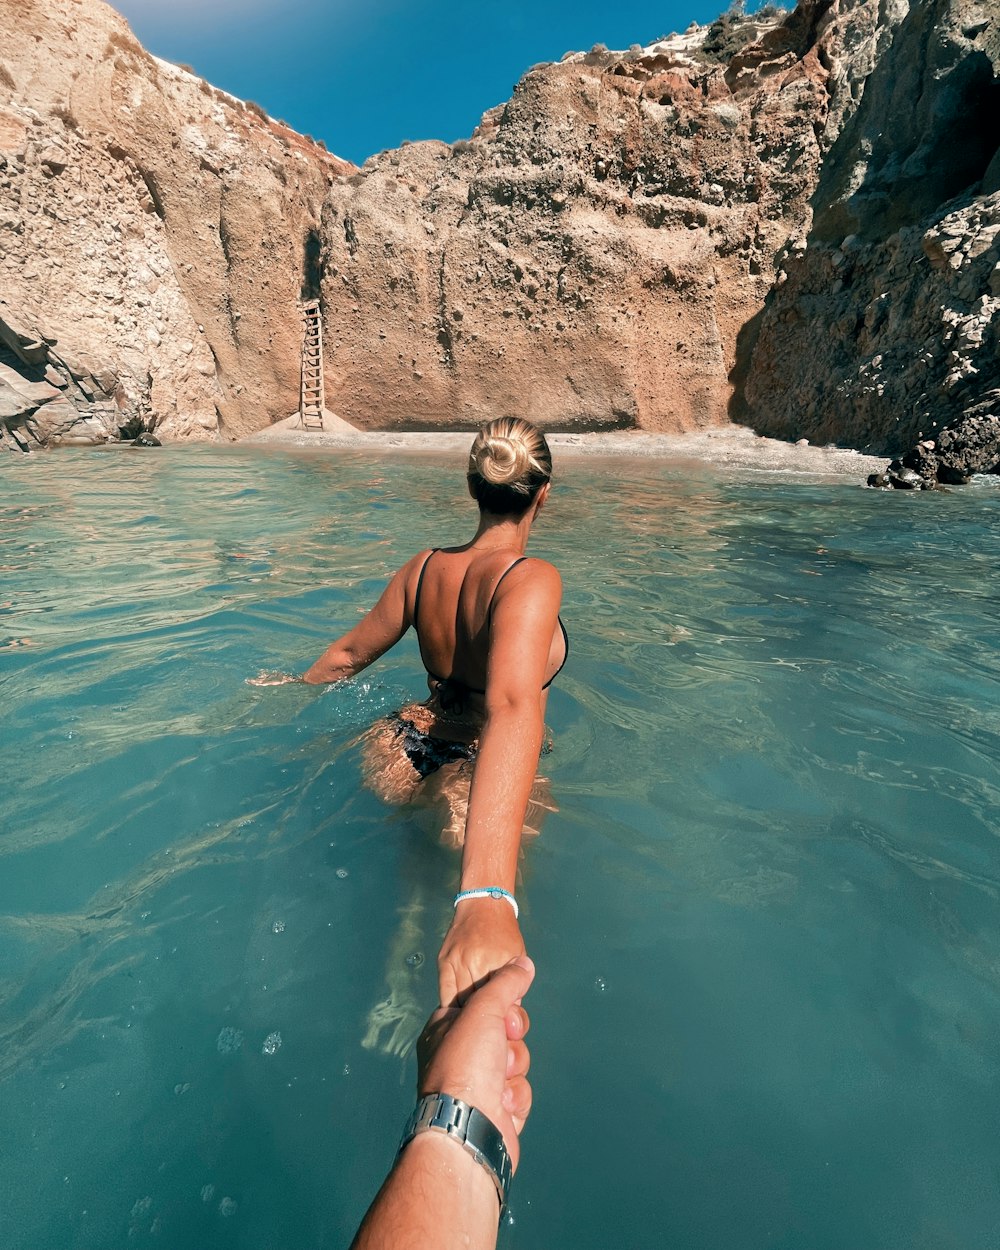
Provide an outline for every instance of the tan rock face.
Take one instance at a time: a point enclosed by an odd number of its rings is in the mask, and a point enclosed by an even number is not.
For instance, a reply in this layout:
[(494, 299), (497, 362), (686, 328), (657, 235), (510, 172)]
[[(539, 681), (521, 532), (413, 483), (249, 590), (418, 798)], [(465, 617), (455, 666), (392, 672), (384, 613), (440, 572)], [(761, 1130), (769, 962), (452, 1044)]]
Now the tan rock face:
[[(787, 277), (769, 296), (765, 313), (745, 332), (742, 347), (752, 357), (738, 409), (740, 418), (762, 433), (785, 438), (833, 441), (886, 454), (898, 453), (964, 417), (1000, 409), (1000, 7), (971, 0), (934, 0), (914, 6), (895, 5), (888, 25), (874, 2), (834, 6), (830, 22), (849, 25), (864, 62), (859, 73), (844, 72), (832, 84), (834, 100), (851, 100), (840, 112), (842, 128), (828, 150), (815, 196), (816, 216), (805, 247), (778, 260)], [(845, 47), (842, 28), (836, 42)]]
[(179, 68), (152, 59), (101, 0), (0, 1), (0, 363), (20, 373), (0, 388), (0, 425), (33, 439), (153, 425), (161, 437), (233, 437), (266, 427), (298, 406), (301, 295), (322, 296), (328, 407), (364, 428), (469, 426), (500, 412), (522, 413), (551, 428), (683, 431), (741, 418), (765, 433), (897, 450), (998, 394), (1000, 38), (995, 0), (805, 0), (787, 19), (720, 21), (627, 53), (576, 54), (527, 72), (508, 103), (488, 113), (469, 142), (407, 144), (355, 168)]
[(151, 417), (164, 438), (236, 436), (288, 415), (298, 403), (299, 296), (329, 177), (353, 168), (188, 73), (149, 56), (135, 41), (123, 19), (98, 0), (0, 0), (0, 22), (5, 33), (0, 52), (0, 290), (11, 318), (67, 357), (89, 356), (118, 376), (120, 408)]
[(121, 379), (120, 401), (167, 437), (236, 435), (265, 426), (297, 406), (300, 328), (296, 299), (318, 284), (324, 305), (328, 406), (366, 427), (468, 425), (499, 412), (521, 412), (551, 427), (617, 427), (683, 430), (725, 421), (738, 329), (759, 310), (772, 279), (774, 251), (807, 228), (827, 102), (826, 71), (815, 49), (815, 3), (785, 23), (747, 22), (735, 34), (725, 22), (625, 54), (577, 54), (527, 73), (508, 104), (491, 112), (468, 143), (412, 145), (374, 158), (359, 172), (176, 67), (155, 61), (139, 47), (120, 18), (97, 0), (59, 0), (34, 6), (0, 0), (7, 38), (0, 59), (0, 283), (15, 320), (59, 348), (98, 359)]
[(807, 14), (786, 28), (763, 23), (744, 32), (745, 52), (728, 67), (704, 55), (704, 29), (628, 54), (578, 54), (528, 72), (507, 105), (488, 113), (470, 141), (452, 146), (422, 142), (374, 157), (355, 176), (335, 180), (324, 207), (322, 295), (326, 327), (328, 404), (344, 418), (369, 428), (419, 428), (476, 423), (498, 413), (518, 412), (551, 428), (638, 426), (667, 432), (725, 422), (738, 329), (759, 310), (773, 277), (773, 255), (791, 237), (805, 234), (820, 154), (817, 132), (826, 109), (825, 71), (815, 55), (812, 20)]

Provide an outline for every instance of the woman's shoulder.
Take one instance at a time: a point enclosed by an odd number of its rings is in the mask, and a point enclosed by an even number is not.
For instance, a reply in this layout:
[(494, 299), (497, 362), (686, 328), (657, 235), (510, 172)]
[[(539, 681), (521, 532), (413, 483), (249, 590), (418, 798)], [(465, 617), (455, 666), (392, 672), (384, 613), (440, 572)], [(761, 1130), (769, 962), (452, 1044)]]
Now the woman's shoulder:
[(430, 548), (428, 549), (423, 549), (411, 557), (397, 572), (396, 576), (408, 577), (414, 573), (418, 575), (431, 556), (440, 549), (436, 548)]
[(560, 574), (554, 565), (543, 559), (531, 556), (524, 556), (514, 561), (502, 575), (496, 591), (496, 599), (498, 603), (504, 596), (518, 599), (541, 596), (561, 598), (562, 582)]
[(424, 549), (413, 556), (404, 564), (397, 569), (390, 580), (388, 590), (392, 593), (403, 594), (409, 604), (412, 601), (424, 567), (430, 557), (436, 549)]
[(542, 580), (555, 583), (561, 586), (561, 577), (558, 570), (552, 563), (539, 557), (531, 556), (522, 556), (512, 567), (512, 573), (516, 573), (519, 568), (529, 577), (533, 580)]

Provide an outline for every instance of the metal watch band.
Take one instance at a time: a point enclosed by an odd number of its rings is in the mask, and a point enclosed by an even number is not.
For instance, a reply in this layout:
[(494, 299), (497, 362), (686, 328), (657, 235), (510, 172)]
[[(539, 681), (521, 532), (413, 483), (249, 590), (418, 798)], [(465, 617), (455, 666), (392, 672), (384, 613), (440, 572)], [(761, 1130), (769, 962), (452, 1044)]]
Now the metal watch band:
[(430, 1093), (420, 1099), (405, 1126), (398, 1154), (417, 1135), (426, 1131), (442, 1131), (463, 1146), (490, 1174), (496, 1187), (500, 1203), (500, 1218), (505, 1213), (512, 1174), (511, 1161), (501, 1133), (488, 1117), (467, 1103), (444, 1093)]

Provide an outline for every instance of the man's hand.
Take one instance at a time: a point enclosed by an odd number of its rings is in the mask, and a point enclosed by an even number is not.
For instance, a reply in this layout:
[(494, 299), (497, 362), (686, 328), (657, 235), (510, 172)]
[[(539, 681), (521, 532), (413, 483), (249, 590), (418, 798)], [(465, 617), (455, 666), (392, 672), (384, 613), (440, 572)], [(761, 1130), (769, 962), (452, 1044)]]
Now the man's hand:
[(483, 986), (469, 996), (463, 1007), (441, 1007), (431, 1016), (418, 1042), (418, 1097), (431, 1092), (444, 1092), (472, 1105), (489, 1118), (502, 1133), (514, 1170), (519, 1158), (518, 1137), (531, 1108), (531, 1088), (526, 1078), (530, 1059), (524, 1039), (530, 1023), (520, 1001), (534, 978), (534, 964), (523, 953), (493, 973)]
[(438, 957), (439, 985), (439, 1001), (444, 1006), (458, 1006), (494, 972), (525, 952), (525, 946), (513, 911), (505, 899), (480, 898), (463, 900), (459, 903)]
[[(514, 1170), (519, 1160), (518, 1136), (531, 1107), (531, 1091), (527, 1081), (528, 1053), (523, 1039), (529, 1022), (520, 1002), (534, 976), (534, 964), (523, 954), (495, 972), (482, 987), (471, 994), (463, 1007), (439, 1008), (431, 1017), (418, 1043), (418, 1095), (443, 1092), (470, 1104), (486, 1115), (501, 1132)], [(366, 1216), (352, 1245), (352, 1250), (496, 1250), (498, 1197), (492, 1181), (476, 1160), (441, 1133), (427, 1132), (414, 1137), (400, 1154)]]

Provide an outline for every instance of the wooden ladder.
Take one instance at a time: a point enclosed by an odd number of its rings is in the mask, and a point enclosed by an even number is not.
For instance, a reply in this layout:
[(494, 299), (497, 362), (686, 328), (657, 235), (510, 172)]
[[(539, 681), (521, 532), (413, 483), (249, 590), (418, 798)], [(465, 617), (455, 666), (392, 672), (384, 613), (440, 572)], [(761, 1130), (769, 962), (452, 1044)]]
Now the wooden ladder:
[(302, 351), (299, 413), (301, 426), (308, 430), (324, 430), (323, 415), (325, 408), (322, 350), (322, 316), (318, 299), (303, 303), (304, 331)]

